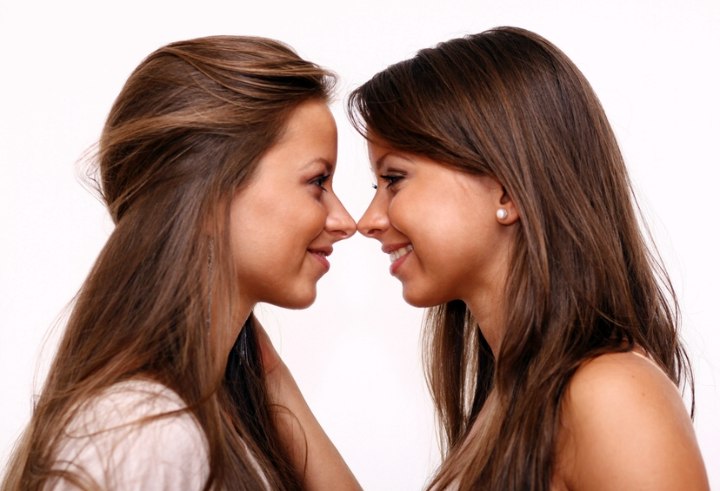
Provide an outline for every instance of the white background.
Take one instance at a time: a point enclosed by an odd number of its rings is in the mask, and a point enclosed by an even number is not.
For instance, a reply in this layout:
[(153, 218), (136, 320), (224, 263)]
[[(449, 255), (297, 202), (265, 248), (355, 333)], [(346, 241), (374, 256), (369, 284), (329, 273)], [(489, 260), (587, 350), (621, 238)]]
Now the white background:
[[(353, 216), (359, 219), (373, 192), (363, 142), (346, 121), (343, 104), (348, 91), (384, 67), (437, 42), (500, 25), (515, 25), (534, 30), (554, 42), (572, 58), (594, 86), (616, 131), (646, 216), (677, 288), (684, 314), (683, 334), (694, 362), (697, 386), (696, 430), (713, 486), (720, 489), (720, 338), (717, 307), (720, 300), (718, 249), (720, 100), (719, 96), (720, 4), (717, 0), (469, 1), (368, 0), (347, 6), (331, 1), (245, 2), (196, 1), (44, 2), (2, 0), (0, 7), (0, 407), (0, 463), (4, 462), (14, 440), (29, 416), (32, 390), (39, 384), (62, 323), (62, 312), (81, 284), (112, 226), (101, 205), (78, 181), (77, 162), (97, 138), (109, 108), (131, 70), (155, 48), (175, 40), (213, 34), (252, 34), (282, 39), (307, 58), (332, 69), (342, 76), (334, 109), (341, 135), (336, 190)], [(419, 490), (438, 461), (432, 409), (422, 376), (419, 338), (422, 312), (403, 303), (399, 284), (387, 274), (388, 261), (375, 242), (358, 235), (336, 247), (331, 272), (320, 282), (318, 302), (306, 311), (285, 311), (264, 306), (259, 314), (316, 413), (366, 490)]]

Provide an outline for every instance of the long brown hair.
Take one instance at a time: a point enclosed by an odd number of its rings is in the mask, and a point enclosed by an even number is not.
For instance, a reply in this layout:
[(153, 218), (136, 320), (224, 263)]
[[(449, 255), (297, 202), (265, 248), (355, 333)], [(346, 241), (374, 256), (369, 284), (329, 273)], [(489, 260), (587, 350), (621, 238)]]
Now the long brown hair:
[(111, 385), (138, 376), (160, 381), (180, 395), (204, 431), (209, 445), (209, 477), (205, 488), (258, 489), (265, 479), (273, 489), (299, 489), (302, 478), (293, 470), (271, 422), (274, 413), (266, 396), (262, 367), (250, 316), (230, 355), (225, 373), (217, 368), (218, 336), (209, 336), (209, 329), (228, 332), (238, 320), (234, 300), (239, 288), (229, 247), (229, 203), (256, 169), (259, 159), (278, 139), (292, 110), (307, 100), (327, 100), (334, 82), (333, 74), (299, 57), (292, 49), (276, 41), (257, 37), (215, 36), (172, 43), (153, 52), (132, 73), (112, 107), (99, 143), (97, 158), (101, 193), (116, 226), (80, 291), (55, 358), (29, 424), (11, 460), (3, 489), (37, 489), (57, 475), (91, 488), (83, 476), (57, 469), (54, 457), (62, 432), (81, 404)]
[[(643, 238), (636, 214), (636, 204), (621, 153), (603, 110), (587, 80), (560, 50), (539, 35), (518, 28), (502, 27), (445, 42), (383, 70), (351, 94), (348, 104), (352, 124), (368, 138), (376, 135), (396, 150), (422, 155), (462, 171), (495, 177), (513, 200), (520, 217), (514, 241), (505, 294), (505, 334), (496, 360), (464, 301), (456, 300), (430, 309), (426, 317), (426, 374), (443, 432), (443, 463), (429, 486), (443, 488), (456, 479), (462, 489), (546, 489), (550, 487), (561, 402), (569, 380), (582, 362), (600, 354), (642, 347), (676, 384), (692, 379), (688, 358), (678, 338), (677, 302), (667, 274)], [(484, 411), (477, 438), (465, 439), (480, 410)]]

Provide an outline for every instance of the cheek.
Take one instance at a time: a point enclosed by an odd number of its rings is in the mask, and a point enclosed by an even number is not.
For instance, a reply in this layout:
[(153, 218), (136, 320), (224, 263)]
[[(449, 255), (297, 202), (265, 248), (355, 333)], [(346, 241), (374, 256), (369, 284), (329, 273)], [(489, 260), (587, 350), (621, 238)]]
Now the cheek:
[(270, 202), (255, 198), (245, 200), (236, 207), (231, 214), (231, 231), (230, 235), (232, 251), (235, 262), (241, 273), (256, 269), (256, 265), (263, 265), (262, 268), (266, 268), (273, 263), (273, 258), (277, 259), (278, 255), (284, 253), (284, 249), (288, 249), (288, 242), (292, 236), (292, 232), (288, 224), (293, 221), (284, 221), (282, 216), (277, 213), (278, 209)]
[(415, 193), (407, 193), (399, 195), (390, 202), (387, 209), (388, 220), (393, 227), (408, 238), (414, 243), (418, 241), (438, 240), (447, 243), (450, 239), (449, 233), (455, 230), (461, 215), (455, 207), (453, 203), (428, 193), (417, 192)]
[(388, 200), (385, 210), (381, 210), (386, 214), (389, 224), (395, 229), (412, 240), (412, 237), (423, 228), (423, 220), (418, 219), (426, 213), (426, 207), (422, 201), (415, 200), (410, 193), (405, 193), (394, 197)]
[(324, 228), (327, 216), (327, 211), (324, 205), (313, 195), (304, 191), (302, 192), (284, 195), (282, 199), (277, 199), (265, 206), (263, 212), (256, 221), (270, 235), (280, 235), (300, 241), (305, 240), (308, 235), (317, 236)]
[[(312, 202), (301, 206), (298, 202), (295, 211), (295, 219), (299, 227), (301, 224), (305, 236), (312, 236), (312, 238), (316, 237), (324, 230), (328, 215), (328, 211), (326, 207), (322, 202), (315, 200)], [(301, 214), (298, 214), (298, 207), (301, 210)]]
[(265, 237), (265, 248), (273, 250), (278, 262), (281, 257), (293, 264), (304, 257), (306, 250), (317, 237), (321, 235), (324, 229), (327, 215), (323, 206), (316, 201), (308, 202), (297, 200), (294, 207), (289, 207), (282, 210), (278, 210), (271, 220), (258, 224), (263, 230), (258, 232)]

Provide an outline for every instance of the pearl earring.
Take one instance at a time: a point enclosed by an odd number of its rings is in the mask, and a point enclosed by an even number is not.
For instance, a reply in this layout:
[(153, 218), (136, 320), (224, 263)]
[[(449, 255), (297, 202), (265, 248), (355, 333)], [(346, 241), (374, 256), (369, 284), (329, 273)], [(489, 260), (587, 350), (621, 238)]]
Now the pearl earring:
[(506, 208), (499, 208), (496, 212), (496, 216), (498, 220), (502, 221), (506, 219), (507, 218), (509, 214)]

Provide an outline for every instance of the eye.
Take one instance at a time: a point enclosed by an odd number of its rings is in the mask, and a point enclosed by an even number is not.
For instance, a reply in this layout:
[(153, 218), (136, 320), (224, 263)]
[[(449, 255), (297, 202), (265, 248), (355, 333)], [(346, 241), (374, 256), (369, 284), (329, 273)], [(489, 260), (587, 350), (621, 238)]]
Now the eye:
[(383, 175), (378, 176), (387, 184), (386, 188), (391, 188), (404, 178), (404, 176), (403, 175), (395, 174), (387, 174)]
[(329, 174), (325, 174), (316, 177), (311, 180), (310, 183), (311, 184), (318, 187), (324, 191), (328, 191), (327, 190), (324, 186), (324, 185), (328, 180), (331, 176)]

